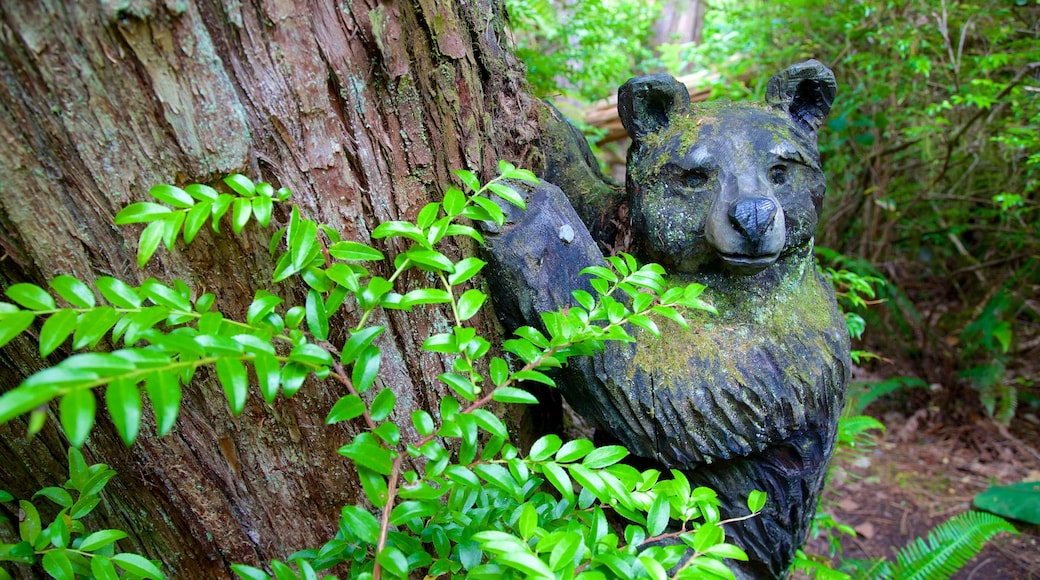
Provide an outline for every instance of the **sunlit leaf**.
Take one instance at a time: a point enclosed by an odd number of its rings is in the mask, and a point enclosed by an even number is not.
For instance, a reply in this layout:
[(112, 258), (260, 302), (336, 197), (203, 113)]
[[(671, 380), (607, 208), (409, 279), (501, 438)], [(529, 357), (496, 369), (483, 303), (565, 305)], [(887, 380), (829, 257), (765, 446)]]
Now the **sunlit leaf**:
[(394, 408), (396, 402), (396, 398), (392, 390), (387, 387), (380, 391), (372, 402), (370, 414), (374, 421), (381, 421), (389, 417)]
[(143, 268), (154, 254), (162, 240), (165, 232), (165, 226), (163, 220), (152, 222), (142, 230), (139, 240), (137, 263), (139, 267)]
[(325, 420), (327, 424), (332, 424), (353, 419), (362, 415), (366, 408), (365, 402), (357, 395), (350, 395), (342, 396), (332, 407)]
[(129, 205), (118, 212), (114, 219), (115, 225), (124, 225), (134, 223), (152, 222), (156, 220), (160, 220), (173, 211), (172, 209), (164, 205), (151, 202), (140, 202)]
[(60, 422), (72, 446), (79, 447), (84, 443), (94, 423), (96, 410), (96, 400), (92, 391), (88, 389), (76, 389), (64, 395), (61, 399), (59, 405)]
[(105, 396), (106, 407), (116, 429), (125, 444), (129, 445), (133, 443), (138, 435), (142, 411), (142, 403), (138, 388), (131, 380), (115, 380), (106, 387)]
[(122, 553), (111, 556), (111, 560), (119, 567), (128, 572), (143, 578), (158, 580), (163, 577), (162, 573), (158, 566), (153, 562), (139, 555), (131, 553)]
[(72, 276), (64, 275), (58, 275), (49, 282), (50, 287), (56, 291), (61, 297), (74, 306), (82, 308), (92, 308), (96, 303), (95, 297), (92, 291), (82, 282)]
[(493, 400), (505, 403), (528, 404), (538, 404), (538, 399), (531, 393), (522, 389), (511, 387), (498, 387), (493, 393)]
[(31, 325), (35, 318), (35, 314), (31, 311), (27, 311), (4, 312), (0, 312), (0, 347), (6, 344), (21, 333)]
[(384, 255), (378, 250), (367, 245), (352, 241), (342, 241), (331, 245), (328, 249), (330, 255), (335, 258), (342, 260), (353, 261), (376, 261), (385, 259)]
[(256, 187), (252, 180), (245, 176), (240, 174), (234, 174), (227, 177), (223, 180), (233, 191), (246, 198), (250, 198), (255, 195)]
[(42, 288), (33, 284), (27, 283), (20, 283), (9, 286), (5, 292), (8, 297), (16, 303), (27, 309), (36, 311), (53, 310), (57, 308), (56, 304), (52, 296)]

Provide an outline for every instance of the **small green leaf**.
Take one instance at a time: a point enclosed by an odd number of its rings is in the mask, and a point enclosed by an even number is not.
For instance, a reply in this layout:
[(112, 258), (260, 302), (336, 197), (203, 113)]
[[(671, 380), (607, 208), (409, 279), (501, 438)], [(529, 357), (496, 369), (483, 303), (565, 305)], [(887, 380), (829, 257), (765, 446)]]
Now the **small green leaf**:
[(505, 220), (505, 215), (503, 211), (496, 202), (484, 197), (478, 196), (470, 198), (476, 206), (467, 206), (463, 213), (464, 216), (475, 221), (491, 221), (499, 225), (503, 225)]
[(517, 521), (516, 530), (520, 532), (522, 538), (526, 539), (531, 538), (537, 528), (538, 520), (538, 514), (533, 503), (525, 503), (522, 507)]
[(129, 553), (121, 553), (111, 557), (112, 561), (121, 568), (129, 573), (134, 574), (140, 577), (155, 580), (160, 580), (163, 576), (161, 571), (155, 563), (137, 554)]
[(212, 204), (212, 212), (211, 216), (212, 220), (212, 228), (214, 232), (220, 232), (219, 224), (222, 217), (229, 209), (236, 198), (235, 196), (224, 194), (219, 194), (217, 199)]
[[(444, 198), (442, 201), (442, 205), (447, 216), (454, 217), (460, 214), (466, 206), (466, 197), (460, 189), (453, 187), (449, 187), (445, 192)], [(476, 183), (478, 187), (472, 189), (473, 192), (479, 189), (479, 182)]]
[(364, 401), (357, 395), (350, 394), (342, 397), (336, 402), (326, 417), (326, 424), (332, 424), (353, 419), (362, 415), (366, 408)]
[(252, 208), (249, 198), (241, 197), (234, 200), (232, 204), (232, 227), (235, 234), (240, 234), (243, 229), (247, 224), (252, 213)]
[(371, 408), (371, 418), (375, 421), (382, 421), (388, 417), (393, 410), (396, 403), (396, 397), (391, 389), (385, 388), (377, 394), (376, 398), (373, 400)]
[(374, 546), (378, 541), (380, 528), (378, 520), (370, 513), (354, 505), (347, 505), (342, 508), (341, 513), (340, 528), (363, 542)]
[(359, 393), (364, 393), (373, 385), (379, 371), (381, 362), (381, 351), (376, 345), (369, 345), (355, 363), (352, 372), (351, 379), (355, 387)]
[(493, 400), (505, 403), (528, 404), (538, 404), (538, 399), (532, 394), (525, 390), (513, 387), (498, 387), (493, 393)]
[(494, 182), (487, 185), (487, 189), (493, 192), (497, 195), (511, 204), (525, 210), (526, 206), (524, 199), (515, 189), (503, 183), (498, 183)]
[(20, 511), (19, 520), (19, 536), (21, 540), (34, 545), (42, 529), (41, 519), (37, 509), (31, 502), (24, 500), (19, 500)]
[(747, 504), (748, 508), (751, 513), (756, 513), (763, 509), (765, 505), (767, 497), (766, 493), (759, 490), (753, 490), (748, 494)]
[(509, 367), (505, 360), (500, 357), (493, 357), (489, 366), (490, 375), (494, 384), (498, 386), (502, 385), (509, 378)]
[(53, 297), (42, 288), (33, 284), (27, 283), (19, 283), (8, 287), (5, 294), (13, 301), (27, 309), (36, 311), (55, 310), (57, 307)]
[(46, 487), (36, 492), (33, 496), (34, 499), (40, 496), (46, 497), (58, 505), (67, 508), (73, 506), (73, 500), (70, 494), (65, 489), (57, 487)]
[(392, 546), (388, 546), (381, 551), (376, 556), (376, 561), (391, 574), (397, 577), (406, 577), (408, 573), (408, 560), (400, 550)]
[(563, 463), (571, 462), (580, 459), (589, 453), (595, 448), (592, 442), (586, 439), (575, 439), (564, 444), (556, 454), (556, 461)]
[(166, 184), (159, 184), (151, 188), (148, 193), (153, 197), (172, 206), (183, 209), (190, 208), (194, 205), (194, 200), (187, 192), (177, 187)]
[(384, 260), (385, 256), (378, 250), (367, 245), (351, 241), (342, 241), (331, 245), (328, 249), (330, 255), (335, 258), (348, 261), (375, 261)]
[(278, 305), (282, 303), (282, 299), (263, 289), (257, 290), (253, 301), (248, 307), (246, 321), (253, 326), (258, 326), (263, 319), (275, 309)]
[(243, 411), (246, 400), (248, 387), (248, 379), (245, 367), (240, 360), (229, 358), (219, 358), (215, 365), (219, 381), (223, 387), (227, 399), (231, 408), (233, 415), (237, 416)]
[(273, 199), (269, 196), (260, 195), (253, 198), (251, 202), (252, 212), (256, 220), (261, 226), (266, 227), (269, 225), (273, 209)]
[(175, 423), (179, 412), (182, 394), (180, 383), (176, 373), (157, 371), (148, 375), (145, 382), (146, 391), (156, 417), (156, 430), (158, 435), (162, 436), (169, 432)]
[(667, 526), (669, 520), (670, 506), (667, 495), (663, 494), (659, 494), (652, 503), (647, 513), (647, 533), (651, 536), (657, 536), (663, 533)]
[(478, 408), (473, 410), (470, 414), (475, 418), (477, 423), (487, 431), (493, 435), (505, 438), (508, 437), (508, 432), (504, 423), (496, 416), (485, 409)]
[(74, 306), (82, 308), (92, 308), (96, 303), (95, 297), (92, 291), (82, 282), (72, 276), (64, 275), (59, 275), (52, 279), (49, 284), (60, 296)]
[(482, 188), (479, 180), (474, 173), (468, 170), (455, 170), (451, 172), (458, 177), (471, 192), (477, 192)]
[(536, 556), (525, 550), (517, 550), (499, 554), (494, 558), (495, 563), (517, 570), (524, 574), (525, 578), (534, 580), (551, 579), (555, 578), (555, 576), (545, 563)]
[(582, 539), (581, 535), (575, 532), (566, 532), (559, 542), (554, 546), (550, 555), (549, 565), (553, 571), (559, 571), (575, 565), (575, 559), (582, 545)]
[(446, 304), (452, 302), (452, 295), (445, 290), (432, 288), (422, 288), (406, 293), (403, 300), (409, 305), (432, 304)]
[(108, 276), (102, 276), (97, 279), (96, 284), (102, 295), (106, 299), (114, 306), (122, 308), (139, 308), (143, 301), (134, 288), (122, 281)]
[(454, 268), (453, 262), (442, 253), (432, 250), (419, 249), (414, 247), (403, 254), (410, 260), (422, 269), (430, 271), (435, 271), (452, 272)]
[(118, 580), (119, 577), (112, 562), (108, 557), (98, 554), (94, 554), (90, 561), (91, 572), (96, 580)]
[(359, 466), (382, 475), (389, 475), (392, 469), (394, 456), (391, 451), (383, 447), (371, 433), (364, 432), (356, 436), (351, 443), (340, 448), (338, 453), (352, 459)]
[(173, 211), (169, 207), (151, 202), (140, 202), (129, 205), (118, 212), (114, 219), (115, 225), (123, 225), (135, 223), (139, 223), (152, 222), (156, 220), (161, 220)]
[(270, 576), (265, 572), (258, 568), (241, 564), (233, 564), (229, 567), (237, 576), (243, 580), (269, 580)]
[(21, 333), (31, 325), (35, 318), (35, 314), (31, 311), (25, 310), (26, 311), (4, 312), (0, 312), (0, 347), (6, 344)]
[(487, 263), (475, 257), (468, 257), (455, 264), (453, 273), (448, 278), (449, 284), (456, 285), (464, 283), (468, 281), (478, 274)]
[(555, 387), (555, 381), (543, 373), (538, 371), (530, 370), (522, 370), (512, 374), (515, 381), (529, 381), (541, 383), (551, 387)]
[[(40, 332), (39, 344), (41, 356), (46, 357), (59, 347), (72, 333), (76, 326), (79, 317), (75, 311), (70, 309), (62, 309), (50, 316), (43, 325)], [(6, 324), (6, 318), (0, 313), (0, 323)]]
[(239, 174), (234, 174), (227, 177), (223, 180), (233, 191), (246, 198), (250, 198), (255, 195), (256, 185), (246, 176)]
[[(333, 363), (333, 358), (326, 350), (315, 344), (309, 343), (302, 343), (293, 348), (289, 356), (289, 361), (298, 362), (309, 365), (318, 367), (325, 366), (331, 366)], [(272, 348), (270, 354), (275, 354)]]
[(144, 296), (154, 303), (180, 312), (193, 312), (192, 306), (188, 297), (184, 296), (180, 292), (161, 283), (153, 278), (149, 278), (143, 282), (140, 289)]
[(404, 237), (416, 242), (425, 247), (429, 247), (429, 243), (423, 234), (422, 230), (410, 222), (398, 221), (381, 222), (372, 232), (371, 236), (374, 240), (394, 236)]
[(473, 227), (461, 224), (451, 223), (446, 230), (446, 236), (465, 236), (469, 237), (483, 246), (485, 242), (483, 236), (475, 229)]
[(277, 395), (280, 384), (280, 373), (281, 369), (278, 360), (270, 354), (256, 354), (253, 360), (254, 369), (257, 376), (262, 396), (267, 404), (272, 404)]
[(134, 442), (138, 434), (142, 412), (142, 404), (138, 387), (130, 380), (115, 380), (106, 387), (105, 396), (106, 405), (110, 416), (117, 431), (124, 442), (128, 446)]
[(487, 299), (487, 295), (476, 289), (469, 289), (460, 298), (457, 305), (459, 321), (464, 321), (468, 320), (474, 316), (479, 310)]
[(141, 269), (146, 265), (157, 249), (162, 241), (164, 233), (164, 221), (152, 221), (141, 233), (139, 240), (139, 244), (137, 260), (138, 265)]
[(384, 331), (384, 327), (380, 326), (371, 326), (352, 333), (350, 337), (342, 349), (341, 362), (345, 364), (349, 364), (357, 360), (363, 351)]
[(184, 224), (183, 235), (184, 242), (187, 244), (191, 243), (205, 224), (206, 220), (212, 214), (212, 202), (205, 201), (196, 205), (186, 213)]
[(710, 522), (706, 522), (696, 529), (693, 536), (693, 548), (698, 552), (706, 552), (711, 547), (723, 542), (725, 534), (721, 526), (715, 523)]
[(210, 186), (196, 183), (185, 186), (184, 190), (195, 199), (199, 201), (215, 201), (218, 197), (218, 192)]
[(73, 567), (68, 555), (65, 550), (49, 550), (44, 553), (42, 560), (42, 565), (44, 569), (50, 576), (56, 580), (74, 580), (75, 574)]
[(97, 550), (121, 539), (128, 537), (126, 533), (120, 530), (109, 529), (107, 530), (102, 530), (92, 533), (84, 538), (78, 549), (90, 552)]
[(59, 407), (60, 422), (72, 446), (79, 447), (84, 443), (94, 423), (96, 410), (96, 400), (91, 389), (77, 389), (69, 392), (60, 400)]
[(435, 429), (435, 425), (431, 415), (427, 412), (423, 410), (417, 410), (412, 413), (412, 422), (420, 436), (427, 436), (433, 433)]
[(306, 318), (308, 327), (311, 333), (317, 340), (322, 341), (328, 339), (329, 323), (324, 302), (320, 293), (315, 290), (309, 290), (306, 300)]
[(176, 242), (176, 239), (184, 222), (186, 212), (177, 212), (172, 214), (162, 221), (163, 225), (163, 242), (167, 249), (172, 250)]
[(440, 209), (438, 204), (434, 203), (427, 203), (419, 212), (416, 218), (416, 225), (421, 229), (426, 229), (430, 227), (437, 218)]
[(613, 465), (626, 457), (629, 453), (627, 449), (621, 446), (614, 445), (597, 448), (593, 450), (586, 456), (582, 462), (583, 465), (591, 469), (599, 469)]
[(281, 382), (283, 386), (283, 393), (286, 398), (291, 398), (301, 387), (304, 381), (310, 372), (309, 368), (303, 365), (294, 362), (290, 362), (282, 367), (281, 376)]
[(477, 391), (475, 386), (467, 377), (454, 373), (442, 373), (438, 378), (447, 384), (458, 394), (465, 399), (469, 401), (475, 400)]
[(72, 349), (93, 348), (116, 323), (121, 318), (121, 314), (110, 307), (102, 306), (85, 312), (78, 317), (77, 326), (73, 334)]

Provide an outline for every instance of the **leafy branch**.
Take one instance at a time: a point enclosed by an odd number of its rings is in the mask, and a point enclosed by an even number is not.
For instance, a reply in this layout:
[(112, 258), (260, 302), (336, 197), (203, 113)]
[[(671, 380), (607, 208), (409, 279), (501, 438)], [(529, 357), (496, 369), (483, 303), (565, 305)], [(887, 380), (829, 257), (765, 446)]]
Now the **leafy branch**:
[[(104, 388), (107, 407), (119, 434), (129, 446), (139, 433), (142, 387), (156, 412), (158, 435), (169, 432), (179, 413), (182, 385), (189, 385), (199, 367), (213, 367), (233, 415), (241, 414), (247, 399), (251, 366), (265, 402), (297, 393), (307, 376), (335, 379), (346, 391), (325, 417), (329, 424), (362, 418), (365, 429), (338, 451), (354, 464), (367, 499), (379, 516), (357, 506), (344, 506), (338, 535), (318, 550), (303, 550), (289, 558), (299, 572), (280, 560), (269, 563), (276, 578), (312, 577), (315, 571), (346, 563), (353, 577), (405, 577), (422, 568), (430, 575), (466, 573), (470, 577), (570, 577), (596, 571), (626, 578), (703, 575), (733, 577), (722, 560), (747, 556), (726, 541), (722, 526), (743, 518), (721, 521), (714, 491), (691, 488), (680, 471), (663, 480), (655, 469), (641, 472), (621, 463), (629, 451), (615, 445), (596, 449), (590, 441), (542, 437), (524, 458), (510, 442), (506, 424), (486, 407), (492, 402), (532, 404), (538, 400), (521, 385), (530, 381), (555, 386), (550, 373), (573, 357), (595, 354), (609, 341), (635, 342), (638, 333), (661, 334), (654, 317), (686, 326), (681, 309), (714, 310), (700, 298), (704, 286), (669, 287), (662, 268), (623, 254), (585, 269), (594, 293), (574, 291), (572, 307), (542, 315), (542, 330), (525, 326), (501, 344), (506, 356), (490, 356), (492, 343), (467, 325), (487, 302), (487, 295), (471, 285), (487, 263), (473, 256), (454, 261), (437, 248), (446, 237), (464, 236), (483, 244), (481, 232), (460, 220), (505, 223), (499, 202), (525, 206), (512, 182), (538, 182), (531, 173), (500, 162), (498, 176), (484, 185), (469, 171), (454, 172), (464, 188), (448, 187), (442, 202), (424, 205), (413, 222), (391, 221), (376, 226), (372, 238), (405, 240), (407, 247), (392, 259), (393, 271), (386, 279), (369, 270), (370, 263), (387, 261), (382, 251), (363, 243), (341, 239), (336, 231), (308, 219), (294, 205), (287, 226), (272, 239), (273, 284), (299, 278), (308, 288), (304, 304), (288, 306), (274, 293), (258, 288), (242, 322), (213, 310), (216, 297), (209, 293), (192, 300), (190, 288), (178, 279), (168, 286), (150, 278), (136, 288), (113, 278), (100, 277), (95, 285), (107, 304), (100, 304), (90, 286), (69, 276), (56, 276), (48, 290), (26, 283), (6, 289), (11, 303), (0, 303), (0, 346), (27, 330), (37, 318), (46, 318), (40, 332), (41, 356), (53, 355), (71, 337), (73, 350), (96, 349), (106, 337), (119, 350), (77, 353), (32, 376), (0, 398), (0, 423), (29, 412), (31, 434), (42, 428), (47, 403), (58, 399), (60, 422), (74, 447), (89, 436), (96, 412), (95, 388)], [(444, 355), (452, 366), (439, 377), (453, 392), (440, 400), (436, 418), (427, 410), (415, 410), (410, 418), (418, 438), (406, 441), (395, 418), (397, 394), (385, 385), (372, 394), (382, 364), (379, 340), (386, 328), (369, 323), (377, 309), (409, 310), (425, 305), (445, 305), (451, 312), (452, 328), (426, 338), (422, 349)], [(238, 195), (218, 194), (204, 186), (156, 186), (149, 194), (168, 205), (145, 202), (130, 205), (117, 216), (118, 223), (147, 222), (138, 261), (144, 266), (161, 240), (170, 248), (183, 227), (185, 243), (192, 241), (208, 215), (215, 225), (230, 210), (236, 233), (253, 217), (266, 226), (273, 202), (287, 200), (290, 193), (234, 175), (225, 182)], [(342, 345), (330, 344), (330, 321), (350, 300), (353, 321)], [(399, 292), (395, 288), (413, 268), (426, 273), (437, 284)], [(623, 543), (608, 527), (605, 512), (610, 510), (629, 521)], [(267, 571), (236, 564), (232, 569), (242, 578), (268, 578)], [(749, 496), (749, 518), (763, 508), (764, 493)]]

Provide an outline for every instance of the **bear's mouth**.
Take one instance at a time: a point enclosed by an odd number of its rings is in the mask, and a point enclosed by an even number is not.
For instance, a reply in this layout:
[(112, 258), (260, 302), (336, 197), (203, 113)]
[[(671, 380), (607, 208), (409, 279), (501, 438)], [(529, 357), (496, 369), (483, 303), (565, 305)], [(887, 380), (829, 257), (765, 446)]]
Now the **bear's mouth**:
[(718, 252), (717, 254), (721, 259), (726, 267), (733, 272), (742, 275), (753, 275), (773, 265), (779, 257), (779, 253), (764, 255), (731, 254)]

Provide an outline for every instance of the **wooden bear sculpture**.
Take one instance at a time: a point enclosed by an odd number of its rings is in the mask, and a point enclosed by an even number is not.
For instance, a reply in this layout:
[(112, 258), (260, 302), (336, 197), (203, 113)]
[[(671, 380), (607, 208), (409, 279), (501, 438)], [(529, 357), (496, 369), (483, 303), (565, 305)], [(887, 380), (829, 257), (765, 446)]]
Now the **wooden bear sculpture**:
[(652, 465), (682, 470), (693, 484), (714, 488), (723, 500), (725, 517), (745, 515), (747, 493), (757, 489), (769, 494), (763, 514), (728, 527), (729, 536), (749, 553), (750, 562), (735, 564), (738, 578), (783, 578), (810, 525), (832, 452), (850, 370), (848, 333), (830, 284), (815, 268), (813, 242), (825, 190), (816, 139), (837, 90), (832, 72), (816, 61), (807, 61), (777, 74), (769, 81), (765, 103), (716, 103), (691, 105), (685, 87), (666, 74), (634, 78), (619, 89), (619, 115), (630, 137), (625, 194), (582, 176), (596, 175), (594, 169), (568, 166), (590, 158), (559, 145), (559, 156), (550, 152), (543, 184), (528, 193), (528, 211), (510, 211), (510, 223), (489, 237), (496, 309), (507, 326), (538, 325), (538, 312), (570, 304), (570, 290), (589, 286), (577, 273), (585, 266), (602, 263), (602, 238), (612, 234), (606, 224), (618, 206), (627, 206), (635, 250), (640, 259), (661, 263), (676, 282), (701, 282), (719, 314), (693, 320), (688, 331), (668, 326), (659, 340), (644, 334), (637, 343), (611, 343), (597, 356), (572, 360), (559, 377), (560, 388), (570, 405), (606, 435)]

